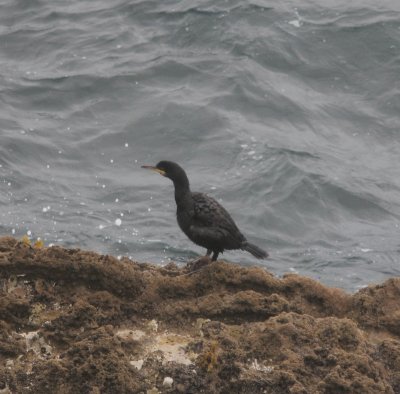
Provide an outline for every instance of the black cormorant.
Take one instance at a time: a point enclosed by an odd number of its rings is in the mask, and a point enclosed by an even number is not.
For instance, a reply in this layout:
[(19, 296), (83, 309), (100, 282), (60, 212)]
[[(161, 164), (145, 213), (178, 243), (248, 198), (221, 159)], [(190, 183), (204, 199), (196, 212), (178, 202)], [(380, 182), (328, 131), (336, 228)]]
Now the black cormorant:
[(175, 199), (177, 207), (177, 220), (179, 225), (182, 230), (188, 237), (194, 243), (207, 249), (207, 257), (212, 253), (212, 261), (217, 260), (218, 255), (225, 250), (241, 249), (249, 252), (257, 258), (263, 259), (268, 257), (268, 253), (257, 246), (247, 241), (240, 231), (227, 211), (214, 199), (203, 193), (191, 192), (188, 178), (184, 170), (176, 163), (169, 161), (161, 161), (155, 166), (142, 166), (142, 168), (150, 169), (172, 180), (175, 188)]

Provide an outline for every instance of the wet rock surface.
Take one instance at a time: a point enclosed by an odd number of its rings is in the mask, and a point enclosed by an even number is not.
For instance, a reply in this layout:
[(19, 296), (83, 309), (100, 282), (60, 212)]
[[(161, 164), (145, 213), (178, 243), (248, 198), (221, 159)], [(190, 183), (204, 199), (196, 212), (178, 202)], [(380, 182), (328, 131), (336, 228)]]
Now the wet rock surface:
[(338, 289), (328, 288), (310, 279), (290, 274), (280, 280), (261, 268), (245, 268), (221, 261), (203, 266), (198, 270), (179, 268), (172, 263), (162, 268), (75, 249), (65, 249), (60, 247), (34, 248), (13, 238), (0, 238), (0, 393), (303, 393), (400, 393), (400, 278), (393, 278), (382, 284), (368, 287), (351, 296)]

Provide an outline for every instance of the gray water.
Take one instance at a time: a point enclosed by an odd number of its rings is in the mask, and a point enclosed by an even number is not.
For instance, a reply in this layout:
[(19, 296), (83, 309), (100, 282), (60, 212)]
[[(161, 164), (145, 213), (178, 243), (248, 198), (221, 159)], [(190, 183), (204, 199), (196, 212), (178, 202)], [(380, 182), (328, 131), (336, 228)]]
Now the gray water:
[(275, 273), (296, 272), (351, 291), (400, 274), (400, 112), (400, 1), (388, 1), (215, 1), (104, 1), (0, 0), (0, 234), (20, 237), (27, 234), (46, 243), (80, 248), (162, 264), (172, 260), (181, 264), (205, 252), (185, 238), (176, 224), (172, 182), (140, 168), (143, 163), (153, 165), (163, 158), (176, 161), (186, 168), (193, 190), (207, 192), (223, 203), (248, 239), (269, 251), (271, 258), (262, 262), (243, 252), (229, 251), (222, 256), (233, 263), (263, 266)]

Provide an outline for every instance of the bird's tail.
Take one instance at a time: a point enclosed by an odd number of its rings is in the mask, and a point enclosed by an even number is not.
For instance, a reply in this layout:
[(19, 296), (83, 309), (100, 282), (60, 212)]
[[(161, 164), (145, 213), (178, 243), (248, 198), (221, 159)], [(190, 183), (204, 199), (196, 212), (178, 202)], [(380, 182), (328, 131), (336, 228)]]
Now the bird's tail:
[(255, 257), (259, 259), (264, 259), (268, 257), (268, 253), (262, 249), (257, 246), (246, 241), (242, 244), (242, 245), (241, 249), (246, 251), (250, 253)]

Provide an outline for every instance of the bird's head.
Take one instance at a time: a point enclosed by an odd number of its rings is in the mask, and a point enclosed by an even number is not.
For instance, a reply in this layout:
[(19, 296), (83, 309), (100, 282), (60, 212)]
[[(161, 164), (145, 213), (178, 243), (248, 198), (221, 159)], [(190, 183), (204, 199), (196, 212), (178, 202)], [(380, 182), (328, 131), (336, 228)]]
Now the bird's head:
[(161, 161), (155, 166), (143, 165), (142, 168), (148, 169), (156, 172), (170, 179), (175, 183), (178, 183), (182, 181), (186, 181), (187, 179), (185, 172), (177, 163), (169, 161)]

